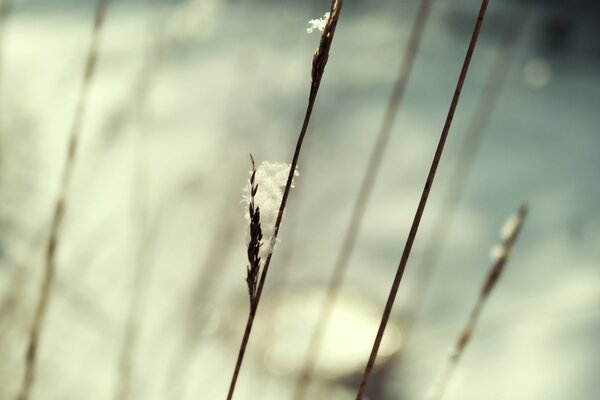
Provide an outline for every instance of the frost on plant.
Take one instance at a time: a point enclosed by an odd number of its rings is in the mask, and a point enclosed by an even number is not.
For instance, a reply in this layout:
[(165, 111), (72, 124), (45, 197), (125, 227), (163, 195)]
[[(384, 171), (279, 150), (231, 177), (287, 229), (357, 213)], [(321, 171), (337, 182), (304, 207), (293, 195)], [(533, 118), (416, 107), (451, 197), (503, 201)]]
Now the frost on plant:
[(519, 214), (513, 214), (505, 223), (502, 228), (500, 233), (501, 237), (502, 240), (506, 240), (513, 235), (520, 224), (521, 222), (521, 218)]
[(509, 217), (501, 229), (500, 234), (501, 243), (493, 247), (490, 252), (490, 257), (492, 261), (497, 262), (502, 259), (507, 257), (511, 243), (510, 243), (514, 238), (518, 232), (523, 221), (526, 210), (523, 205), (518, 212)]
[(499, 244), (494, 246), (493, 246), (490, 251), (490, 259), (494, 262), (496, 262), (502, 258), (506, 257), (506, 249), (504, 245)]
[[(249, 225), (246, 237), (246, 243), (251, 245), (252, 235), (251, 229), (252, 219), (251, 213), (247, 211), (251, 205), (259, 211), (262, 237), (260, 241), (260, 248), (258, 254), (261, 260), (265, 260), (272, 251), (274, 243), (274, 228), (290, 168), (290, 165), (285, 163), (273, 163), (264, 161), (257, 168), (250, 171), (250, 178), (255, 182), (250, 185), (245, 185), (243, 192), (243, 202), (246, 208), (245, 217)], [(298, 176), (297, 168), (296, 170), (294, 176)], [(295, 186), (292, 180), (292, 188)], [(252, 187), (257, 187), (256, 191)]]
[(322, 32), (323, 32), (328, 21), (330, 16), (330, 12), (326, 12), (321, 19), (314, 19), (309, 21), (309, 27), (306, 29), (308, 34), (312, 33), (314, 30), (318, 30)]

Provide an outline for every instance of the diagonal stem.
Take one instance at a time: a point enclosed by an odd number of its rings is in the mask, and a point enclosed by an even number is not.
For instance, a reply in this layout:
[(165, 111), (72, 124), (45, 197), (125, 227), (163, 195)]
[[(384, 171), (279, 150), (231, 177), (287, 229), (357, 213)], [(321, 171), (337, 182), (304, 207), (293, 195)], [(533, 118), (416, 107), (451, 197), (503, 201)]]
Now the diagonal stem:
[[(339, 17), (340, 12), (342, 8), (344, 0), (332, 0), (331, 6), (330, 15), (320, 40), (319, 46), (313, 57), (312, 70), (312, 78), (307, 107), (300, 133), (297, 141), (286, 184), (284, 190), (275, 225), (272, 241), (276, 242), (287, 201), (291, 188), (295, 171), (298, 163), (303, 142), (306, 134), (322, 78), (328, 58), (330, 49)], [(250, 311), (235, 367), (227, 396), (227, 400), (232, 399), (239, 374), (252, 328), (254, 320), (262, 294), (273, 253), (271, 252), (268, 256), (263, 267), (255, 297), (251, 303)]]
[(384, 118), (366, 169), (352, 213), (349, 225), (342, 242), (335, 264), (334, 270), (328, 283), (324, 300), (319, 311), (317, 322), (311, 337), (302, 370), (296, 382), (293, 398), (299, 400), (306, 398), (307, 389), (313, 377), (315, 365), (319, 355), (325, 329), (335, 306), (341, 285), (344, 279), (355, 244), (383, 157), (398, 110), (406, 89), (430, 12), (432, 0), (421, 0), (419, 8), (404, 54), (403, 61), (398, 72), (397, 78), (388, 103)]
[(379, 328), (358, 390), (356, 400), (362, 400), (369, 378), (375, 363), (377, 355), (394, 303), (412, 248), (437, 170), (462, 90), (479, 35), (489, 0), (482, 0), (481, 5), (455, 90), (446, 119), (422, 193), (397, 270), (384, 310)]
[(514, 227), (512, 227), (507, 237), (503, 238), (501, 246), (501, 252), (494, 260), (480, 291), (479, 296), (470, 314), (468, 319), (456, 341), (454, 346), (433, 385), (426, 400), (442, 400), (446, 388), (461, 358), (465, 348), (470, 342), (484, 306), (491, 292), (497, 283), (503, 271), (516, 239), (519, 234), (528, 211), (527, 205), (523, 204), (519, 209), (515, 217)]
[(489, 124), (494, 111), (502, 93), (502, 88), (508, 76), (517, 44), (523, 33), (531, 16), (535, 0), (528, 0), (523, 4), (516, 2), (502, 37), (499, 49), (488, 75), (484, 91), (471, 120), (462, 143), (461, 149), (457, 158), (457, 163), (452, 171), (448, 188), (443, 201), (444, 209), (438, 211), (433, 227), (431, 235), (426, 242), (423, 257), (415, 271), (415, 275), (411, 289), (411, 302), (400, 313), (400, 325), (403, 331), (403, 341), (408, 343), (414, 325), (428, 293), (432, 277), (439, 266), (438, 261), (454, 219), (467, 184), (468, 177), (477, 156), (485, 131)]
[(38, 351), (40, 339), (47, 313), (56, 274), (56, 252), (60, 242), (60, 234), (67, 205), (67, 192), (75, 166), (80, 134), (85, 114), (89, 89), (93, 80), (97, 60), (100, 34), (105, 18), (108, 0), (99, 0), (96, 9), (91, 42), (85, 64), (82, 85), (79, 92), (74, 118), (71, 126), (65, 164), (62, 172), (58, 194), (54, 206), (48, 239), (45, 250), (44, 269), (39, 297), (37, 302), (29, 335), (26, 354), (24, 378), (17, 396), (17, 400), (28, 400), (35, 382)]

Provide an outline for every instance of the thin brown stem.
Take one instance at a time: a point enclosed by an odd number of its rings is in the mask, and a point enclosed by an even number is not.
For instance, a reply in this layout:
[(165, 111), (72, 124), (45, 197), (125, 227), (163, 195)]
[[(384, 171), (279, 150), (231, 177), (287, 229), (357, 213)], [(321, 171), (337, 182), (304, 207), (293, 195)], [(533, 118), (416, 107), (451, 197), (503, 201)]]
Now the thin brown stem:
[(302, 370), (296, 382), (293, 399), (300, 400), (306, 397), (308, 387), (313, 376), (315, 365), (319, 355), (325, 328), (330, 318), (338, 297), (340, 288), (346, 274), (348, 266), (372, 191), (395, 120), (401, 102), (411, 73), (431, 9), (432, 0), (421, 0), (420, 4), (404, 54), (402, 62), (386, 109), (384, 118), (368, 163), (351, 216), (350, 221), (337, 256), (333, 272), (328, 283), (324, 300), (319, 311), (317, 322), (311, 337)]
[[(274, 228), (272, 242), (276, 243), (277, 238), (298, 162), (304, 138), (306, 134), (322, 78), (328, 58), (335, 31), (344, 0), (332, 0), (331, 4), (330, 15), (322, 34), (319, 45), (313, 57), (312, 68), (311, 74), (312, 78), (307, 108), (294, 153)], [(253, 322), (259, 305), (272, 257), (273, 251), (268, 255), (263, 267), (255, 297), (251, 305), (248, 319), (229, 389), (227, 400), (232, 399), (241, 366), (252, 328)]]
[(44, 270), (40, 292), (34, 315), (27, 346), (24, 378), (16, 400), (28, 400), (36, 377), (36, 368), (39, 343), (48, 309), (54, 282), (56, 269), (56, 252), (60, 243), (60, 236), (64, 215), (67, 208), (67, 193), (74, 169), (77, 153), (80, 134), (84, 117), (86, 113), (86, 108), (89, 89), (93, 80), (97, 59), (101, 30), (105, 18), (108, 0), (99, 0), (96, 9), (91, 42), (84, 69), (83, 79), (78, 98), (73, 122), (70, 130), (68, 146), (65, 163), (62, 173), (57, 197), (54, 206), (44, 261)]
[(516, 239), (520, 231), (525, 218), (527, 214), (527, 206), (522, 204), (513, 220), (509, 220), (508, 231), (502, 241), (498, 254), (493, 255), (494, 257), (493, 263), (483, 284), (478, 298), (455, 344), (438, 376), (433, 385), (427, 397), (428, 400), (441, 400), (453, 373), (462, 355), (472, 336), (479, 319), (482, 310), (491, 292), (497, 283), (502, 273)]
[(411, 227), (397, 271), (386, 304), (370, 356), (368, 361), (358, 390), (356, 399), (359, 400), (363, 398), (365, 392), (369, 377), (374, 366), (379, 348), (392, 310), (399, 286), (403, 276), (426, 204), (435, 176), (458, 103), (460, 96), (467, 74), (472, 56), (475, 49), (489, 0), (483, 0), (480, 8), (473, 32), (461, 70), (446, 119), (424, 187)]
[(439, 210), (434, 222), (431, 235), (426, 243), (423, 257), (415, 271), (415, 276), (411, 286), (411, 293), (410, 300), (400, 314), (400, 325), (403, 332), (403, 340), (405, 344), (409, 339), (415, 322), (427, 296), (432, 278), (439, 264), (439, 259), (466, 187), (469, 175), (481, 146), (482, 139), (491, 120), (501, 95), (512, 64), (516, 47), (530, 19), (535, 0), (531, 0), (524, 3), (515, 2), (493, 63), (487, 78), (484, 91), (471, 120), (462, 143), (461, 149), (457, 157), (457, 163), (452, 171), (447, 191), (442, 202), (444, 208)]

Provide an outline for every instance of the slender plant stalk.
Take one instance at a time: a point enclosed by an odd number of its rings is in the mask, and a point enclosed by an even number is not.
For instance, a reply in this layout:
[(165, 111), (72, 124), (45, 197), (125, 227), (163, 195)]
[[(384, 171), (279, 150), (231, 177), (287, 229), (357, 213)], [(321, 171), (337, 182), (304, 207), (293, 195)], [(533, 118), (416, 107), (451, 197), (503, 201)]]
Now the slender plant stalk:
[(137, 251), (133, 285), (131, 298), (128, 310), (120, 352), (117, 371), (117, 382), (113, 398), (116, 400), (124, 400), (130, 397), (132, 376), (134, 369), (134, 357), (137, 346), (139, 333), (139, 329), (142, 324), (145, 313), (144, 300), (149, 279), (151, 275), (149, 268), (152, 264), (152, 249), (156, 247), (158, 229), (155, 225), (159, 222), (157, 217), (150, 225), (147, 221), (148, 217), (146, 213), (140, 210), (140, 230), (141, 234)]
[(107, 129), (106, 141), (110, 143), (116, 138), (123, 134), (127, 127), (138, 118), (146, 107), (148, 102), (157, 83), (168, 49), (163, 27), (164, 23), (157, 23), (156, 33), (149, 29), (148, 35), (156, 36), (156, 40), (144, 51), (143, 61), (141, 66), (135, 75), (135, 79), (130, 90), (127, 94), (125, 98), (121, 100), (107, 118), (109, 122)]
[(318, 319), (310, 340), (301, 372), (296, 381), (293, 398), (299, 400), (306, 398), (307, 390), (313, 377), (315, 365), (321, 349), (324, 332), (338, 298), (340, 288), (346, 274), (348, 266), (372, 191), (397, 114), (402, 99), (415, 62), (416, 57), (428, 19), (433, 0), (421, 0), (419, 8), (404, 53), (403, 58), (385, 113), (384, 118), (368, 163), (351, 216), (350, 221), (337, 256), (333, 272), (329, 280), (324, 299), (319, 311)]
[(374, 366), (379, 348), (390, 316), (400, 283), (402, 279), (426, 204), (444, 148), (446, 141), (458, 103), (473, 53), (474, 52), (489, 0), (482, 0), (481, 6), (465, 58), (461, 70), (447, 116), (424, 187), (398, 267), (385, 307), (380, 324), (373, 346), (372, 350), (361, 380), (356, 399), (359, 400), (363, 398), (365, 392), (369, 377)]
[[(344, 0), (332, 0), (331, 4), (330, 15), (322, 34), (319, 45), (313, 57), (311, 76), (312, 77), (307, 108), (294, 153), (274, 228), (273, 238), (272, 239), (275, 244), (278, 235), (285, 208), (300, 155), (302, 145), (308, 126), (328, 58), (335, 31)], [(266, 259), (260, 275), (255, 297), (250, 306), (250, 310), (244, 334), (241, 343), (227, 398), (228, 400), (232, 400), (237, 380), (244, 356), (264, 286), (273, 252), (271, 252)]]
[(54, 283), (56, 266), (56, 252), (60, 242), (60, 236), (64, 215), (67, 209), (67, 193), (71, 180), (77, 155), (79, 139), (84, 117), (86, 113), (86, 107), (89, 89), (93, 80), (97, 59), (101, 32), (105, 18), (108, 0), (99, 0), (96, 9), (91, 42), (84, 69), (83, 79), (78, 98), (74, 117), (69, 136), (68, 148), (64, 167), (62, 173), (58, 194), (55, 202), (45, 254), (44, 265), (44, 274), (29, 336), (26, 353), (24, 378), (16, 400), (28, 400), (36, 377), (36, 368), (40, 337), (42, 333)]
[(428, 400), (441, 400), (446, 388), (461, 357), (472, 336), (480, 316), (482, 310), (491, 292), (500, 278), (515, 241), (520, 231), (525, 218), (527, 214), (527, 205), (522, 205), (519, 209), (516, 215), (516, 219), (512, 221), (506, 236), (500, 245), (498, 254), (494, 256), (494, 260), (482, 287), (478, 298), (451, 352), (450, 352), (440, 373), (434, 382), (427, 397)]
[(415, 276), (410, 288), (411, 293), (410, 300), (400, 313), (400, 324), (403, 334), (403, 340), (405, 344), (409, 339), (415, 322), (427, 296), (431, 280), (439, 263), (439, 259), (463, 195), (469, 175), (481, 146), (482, 139), (490, 122), (497, 105), (512, 64), (516, 47), (523, 34), (531, 16), (535, 0), (524, 2), (515, 2), (508, 23), (505, 28), (501, 42), (486, 81), (484, 92), (473, 115), (462, 143), (461, 149), (457, 158), (457, 163), (452, 171), (447, 191), (442, 203), (444, 207), (439, 210), (433, 225), (432, 233), (427, 242), (423, 253), (423, 257), (415, 271)]
[(12, 8), (12, 0), (0, 0), (0, 78), (2, 74), (2, 70), (4, 59), (4, 45), (6, 25)]
[(192, 298), (189, 302), (185, 316), (185, 320), (190, 322), (191, 327), (185, 330), (184, 336), (178, 345), (169, 367), (167, 391), (167, 397), (172, 400), (181, 399), (183, 387), (192, 358), (197, 355), (199, 343), (202, 339), (198, 329), (203, 323), (199, 318), (198, 311), (204, 312), (206, 308), (198, 309), (198, 307), (205, 307), (217, 291), (219, 279), (226, 267), (226, 259), (231, 253), (231, 248), (235, 240), (231, 240), (235, 233), (235, 228), (239, 221), (234, 218), (227, 218), (224, 223), (217, 224), (217, 232), (204, 261), (201, 264), (200, 273), (196, 280)]
[(130, 397), (132, 376), (134, 369), (134, 356), (137, 345), (139, 328), (142, 324), (145, 312), (145, 304), (144, 299), (151, 274), (153, 251), (159, 230), (156, 226), (159, 220), (156, 215), (150, 222), (148, 199), (148, 181), (146, 155), (148, 151), (143, 125), (143, 110), (146, 100), (143, 96), (149, 87), (148, 82), (144, 82), (143, 77), (136, 91), (139, 102), (135, 102), (132, 106), (132, 119), (137, 129), (132, 147), (133, 153), (132, 211), (131, 209), (132, 222), (139, 234), (139, 240), (136, 251), (132, 291), (126, 319), (117, 370), (117, 377), (116, 388), (113, 399), (118, 400), (125, 400)]

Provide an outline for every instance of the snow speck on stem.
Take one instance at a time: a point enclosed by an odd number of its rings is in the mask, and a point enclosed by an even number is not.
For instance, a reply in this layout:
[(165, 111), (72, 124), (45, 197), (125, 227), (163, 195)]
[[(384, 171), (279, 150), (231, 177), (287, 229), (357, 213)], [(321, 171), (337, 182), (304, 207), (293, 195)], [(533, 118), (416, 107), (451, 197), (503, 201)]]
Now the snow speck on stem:
[[(254, 197), (255, 206), (260, 209), (260, 216), (262, 232), (262, 241), (260, 247), (260, 258), (264, 261), (272, 251), (274, 244), (274, 228), (290, 168), (290, 164), (284, 163), (273, 163), (264, 161), (256, 169), (255, 180), (258, 188)], [(244, 206), (244, 210), (247, 211), (251, 200), (251, 194), (249, 185), (245, 185), (243, 190), (242, 197)], [(245, 212), (245, 217), (249, 227), (250, 219), (249, 214)], [(250, 240), (250, 232), (248, 231), (246, 235), (246, 243), (248, 244)], [(299, 175), (296, 167), (295, 176)], [(295, 183), (292, 180), (292, 189)]]
[(318, 30), (322, 32), (323, 32), (328, 21), (330, 17), (330, 12), (326, 12), (321, 19), (317, 19), (309, 20), (309, 27), (306, 29), (308, 34), (311, 34), (314, 30)]

